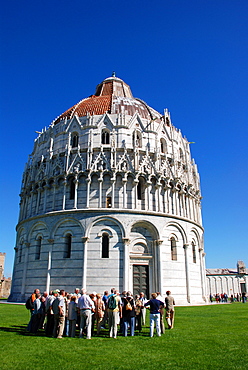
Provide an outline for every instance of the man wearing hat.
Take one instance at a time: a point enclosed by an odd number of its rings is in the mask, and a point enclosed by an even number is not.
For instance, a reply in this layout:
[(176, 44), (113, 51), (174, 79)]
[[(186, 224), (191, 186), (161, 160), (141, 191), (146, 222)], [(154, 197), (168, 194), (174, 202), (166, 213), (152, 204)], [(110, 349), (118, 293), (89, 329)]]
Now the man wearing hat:
[(66, 309), (65, 306), (65, 302), (64, 298), (65, 296), (65, 292), (64, 290), (60, 290), (60, 296), (59, 294), (55, 300), (54, 300), (52, 304), (52, 308), (54, 313), (54, 325), (53, 336), (56, 338), (62, 338), (63, 333), (64, 329), (65, 321), (65, 313)]

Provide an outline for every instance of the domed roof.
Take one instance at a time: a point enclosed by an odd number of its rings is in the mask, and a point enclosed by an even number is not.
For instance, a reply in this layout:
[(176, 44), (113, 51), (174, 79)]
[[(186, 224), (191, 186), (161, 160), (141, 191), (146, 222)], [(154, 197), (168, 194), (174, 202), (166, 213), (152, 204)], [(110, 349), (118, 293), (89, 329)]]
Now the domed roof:
[(124, 113), (130, 115), (134, 115), (137, 111), (141, 117), (147, 119), (153, 119), (158, 118), (162, 115), (150, 107), (143, 101), (133, 97), (130, 87), (121, 79), (116, 77), (114, 73), (113, 73), (112, 77), (108, 77), (96, 87), (95, 95), (92, 95), (87, 98), (83, 99), (78, 103), (63, 113), (54, 120), (53, 124), (56, 124), (65, 118), (70, 119), (76, 115), (79, 117), (90, 115), (100, 115), (105, 113), (114, 114)]

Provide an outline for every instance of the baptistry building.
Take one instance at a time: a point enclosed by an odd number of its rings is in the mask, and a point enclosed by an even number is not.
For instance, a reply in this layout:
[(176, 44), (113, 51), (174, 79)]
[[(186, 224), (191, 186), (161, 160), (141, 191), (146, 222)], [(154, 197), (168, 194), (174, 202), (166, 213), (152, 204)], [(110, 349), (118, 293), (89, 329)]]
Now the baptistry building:
[(129, 290), (136, 294), (142, 290), (149, 297), (152, 292), (159, 292), (163, 295), (170, 289), (178, 304), (205, 303), (206, 297), (205, 252), (204, 254), (200, 182), (197, 167), (191, 156), (189, 142), (173, 124), (167, 109), (161, 114), (138, 98), (134, 98), (130, 87), (114, 74), (97, 85), (95, 94), (83, 99), (56, 118), (47, 129), (43, 129), (35, 140), (34, 147), (24, 171), (21, 192), (20, 210), (17, 232), (12, 288), (9, 301), (24, 301), (36, 287), (43, 292), (59, 288), (72, 293), (76, 287), (85, 287), (89, 293), (95, 291), (100, 293), (114, 286), (120, 291)]

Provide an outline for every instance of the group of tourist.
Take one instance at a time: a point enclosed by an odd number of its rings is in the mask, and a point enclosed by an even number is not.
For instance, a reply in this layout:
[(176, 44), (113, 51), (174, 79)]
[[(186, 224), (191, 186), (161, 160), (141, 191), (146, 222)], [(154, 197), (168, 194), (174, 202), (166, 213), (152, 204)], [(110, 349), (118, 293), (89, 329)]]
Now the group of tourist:
[(36, 333), (40, 329), (44, 329), (47, 336), (52, 336), (55, 338), (61, 338), (64, 336), (75, 337), (77, 326), (79, 330), (79, 338), (85, 337), (90, 340), (96, 327), (96, 335), (100, 334), (101, 329), (106, 329), (108, 324), (109, 336), (116, 339), (118, 331), (118, 325), (123, 336), (127, 336), (129, 329), (131, 337), (135, 335), (135, 330), (141, 332), (146, 320), (146, 309), (150, 309), (150, 336), (153, 337), (155, 323), (157, 336), (161, 336), (165, 331), (164, 320), (164, 307), (166, 314), (166, 321), (169, 329), (172, 329), (174, 324), (174, 311), (175, 301), (168, 290), (164, 301), (159, 292), (151, 294), (151, 300), (147, 300), (143, 292), (133, 297), (131, 293), (125, 291), (121, 294), (113, 287), (110, 294), (106, 290), (103, 295), (95, 292), (88, 295), (85, 289), (80, 290), (76, 288), (73, 294), (69, 294), (62, 290), (54, 290), (49, 293), (45, 292), (41, 295), (40, 290), (36, 288), (25, 304), (31, 313), (31, 317), (27, 330), (32, 333)]
[[(228, 297), (227, 293), (220, 293), (222, 294), (217, 293), (214, 295), (210, 294), (209, 299), (211, 303), (215, 301), (217, 303), (228, 303), (228, 301), (229, 297)], [(230, 302), (235, 302), (235, 301), (239, 302), (243, 301), (241, 302), (245, 303), (247, 298), (246, 297), (246, 293), (242, 292), (244, 293), (238, 293), (230, 296)]]

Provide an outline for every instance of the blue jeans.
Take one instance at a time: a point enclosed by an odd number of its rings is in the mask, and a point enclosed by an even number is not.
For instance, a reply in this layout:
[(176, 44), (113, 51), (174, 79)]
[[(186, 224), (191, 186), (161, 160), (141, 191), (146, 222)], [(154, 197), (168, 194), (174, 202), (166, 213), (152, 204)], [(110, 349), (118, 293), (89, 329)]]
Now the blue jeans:
[(123, 336), (127, 336), (128, 328), (128, 323), (130, 327), (130, 335), (133, 336), (134, 336), (135, 324), (135, 317), (131, 317), (127, 318), (128, 317), (123, 317)]
[(150, 337), (153, 337), (154, 329), (154, 322), (156, 325), (157, 336), (161, 336), (160, 323), (160, 313), (156, 314), (150, 314)]

